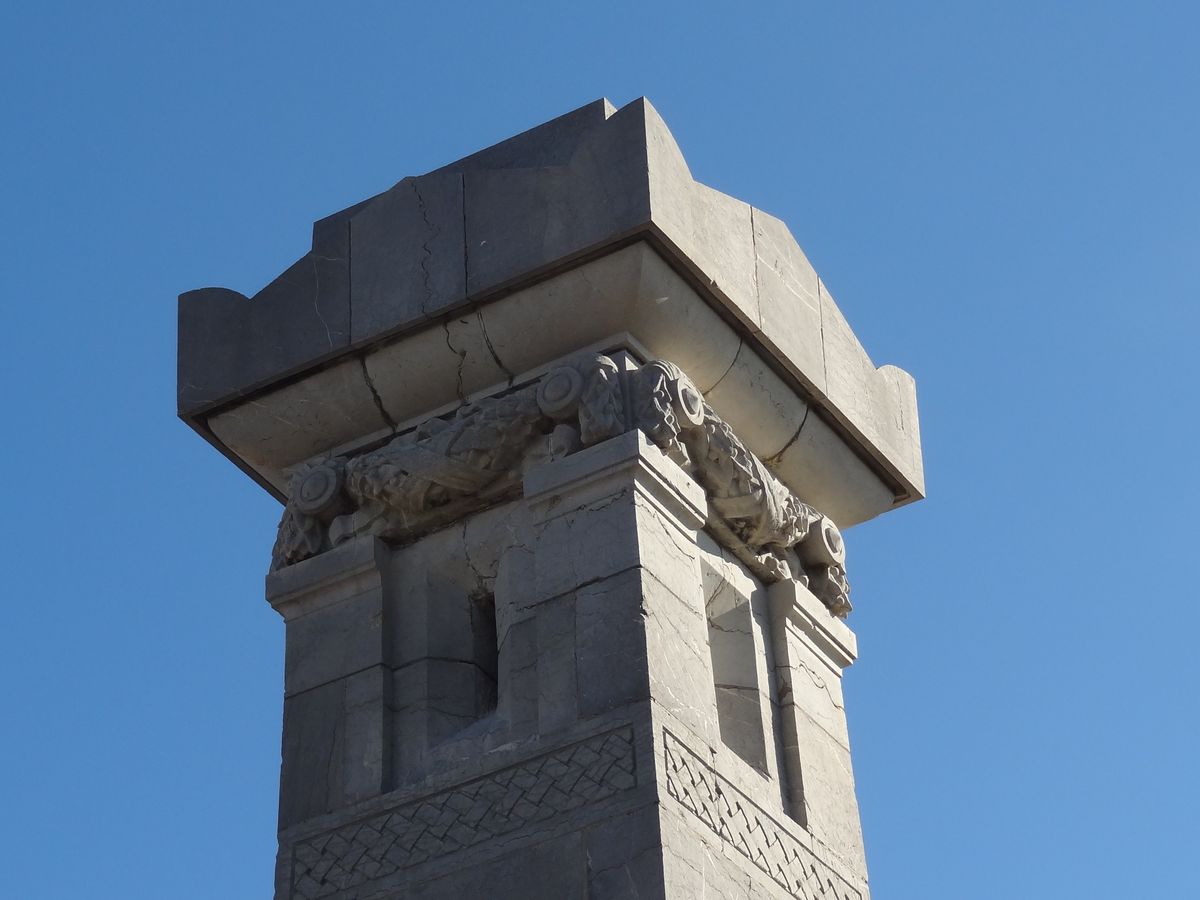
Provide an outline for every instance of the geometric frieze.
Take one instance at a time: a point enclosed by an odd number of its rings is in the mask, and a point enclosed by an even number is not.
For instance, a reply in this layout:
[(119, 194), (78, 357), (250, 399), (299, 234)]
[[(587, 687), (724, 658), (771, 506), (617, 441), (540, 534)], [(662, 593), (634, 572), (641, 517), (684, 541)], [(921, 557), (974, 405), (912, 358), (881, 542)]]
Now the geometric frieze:
[(627, 727), (582, 741), (446, 790), (298, 842), (293, 849), (291, 898), (306, 900), (332, 896), (404, 869), (553, 818), (636, 786), (633, 732)]
[(793, 896), (807, 900), (862, 900), (862, 893), (810, 850), (799, 842), (771, 816), (664, 728), (663, 734), (667, 779), (667, 793), (698, 818), (713, 832), (743, 855)]

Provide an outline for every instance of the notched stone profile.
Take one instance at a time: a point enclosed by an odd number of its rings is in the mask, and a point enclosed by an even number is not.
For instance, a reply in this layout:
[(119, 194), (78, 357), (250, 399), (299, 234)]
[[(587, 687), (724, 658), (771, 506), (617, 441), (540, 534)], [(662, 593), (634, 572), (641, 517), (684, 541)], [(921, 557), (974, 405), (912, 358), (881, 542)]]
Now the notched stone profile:
[(365, 533), (396, 542), (410, 539), (518, 492), (522, 471), (528, 462), (558, 458), (637, 428), (700, 483), (709, 498), (708, 530), (768, 584), (794, 577), (807, 584), (835, 616), (845, 617), (851, 609), (842, 537), (835, 523), (786, 488), (734, 433), (675, 364), (659, 360), (625, 373), (607, 356), (590, 353), (552, 369), (538, 380), (509, 392), (463, 405), (452, 416), (430, 419), (379, 448), (359, 455), (318, 458), (294, 472), (272, 557), (273, 571), (308, 558)]

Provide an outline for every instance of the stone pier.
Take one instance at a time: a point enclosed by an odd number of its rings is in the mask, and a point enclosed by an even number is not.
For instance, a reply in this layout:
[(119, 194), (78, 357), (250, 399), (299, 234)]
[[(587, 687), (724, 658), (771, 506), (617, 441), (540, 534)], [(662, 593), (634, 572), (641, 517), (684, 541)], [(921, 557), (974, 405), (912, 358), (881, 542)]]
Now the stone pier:
[(211, 287), (179, 298), (179, 416), (284, 505), (265, 588), (286, 629), (276, 900), (419, 898), (799, 898), (860, 900), (869, 894), (840, 676), (856, 657), (843, 530), (924, 495), (914, 384), (903, 370), (874, 366), (782, 221), (696, 182), (661, 117), (642, 99), (619, 109), (601, 100), (431, 173), (412, 178), (314, 224), (312, 249), (253, 298)]

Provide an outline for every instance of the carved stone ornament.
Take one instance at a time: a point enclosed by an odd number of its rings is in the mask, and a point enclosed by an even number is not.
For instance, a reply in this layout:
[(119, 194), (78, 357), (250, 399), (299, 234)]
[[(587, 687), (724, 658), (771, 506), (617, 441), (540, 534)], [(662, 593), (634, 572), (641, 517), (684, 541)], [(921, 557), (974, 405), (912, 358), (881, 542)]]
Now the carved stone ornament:
[(522, 469), (531, 461), (555, 459), (636, 428), (695, 478), (711, 500), (707, 529), (766, 583), (795, 578), (807, 584), (835, 616), (844, 618), (850, 611), (843, 539), (833, 522), (797, 497), (773, 475), (705, 401), (686, 375), (671, 362), (655, 361), (625, 373), (608, 357), (592, 353), (553, 369), (531, 384), (460, 407), (452, 416), (431, 419), (375, 450), (356, 455), (314, 459), (293, 473), (272, 559), (273, 571), (315, 555), (365, 532), (387, 540), (402, 540), (427, 532), (483, 507), (519, 494)]

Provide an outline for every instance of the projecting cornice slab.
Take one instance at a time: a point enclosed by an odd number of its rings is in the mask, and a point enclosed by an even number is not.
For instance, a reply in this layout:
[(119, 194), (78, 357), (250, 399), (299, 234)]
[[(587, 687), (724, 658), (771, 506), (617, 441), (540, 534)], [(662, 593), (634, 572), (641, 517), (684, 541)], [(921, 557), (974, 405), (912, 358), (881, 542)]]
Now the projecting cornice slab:
[[(603, 99), (424, 176), (406, 178), (389, 190), (314, 224), (313, 249), (252, 299), (218, 287), (180, 296), (179, 415), (278, 496), (286, 470), (314, 453), (337, 451), (373, 432), (393, 432), (406, 421), (549, 364), (555, 356), (621, 334), (680, 365), (758, 454), (801, 494), (839, 494), (850, 483), (870, 498), (835, 503), (845, 526), (924, 495), (914, 384), (908, 374), (891, 366), (875, 367), (783, 222), (695, 181), (666, 125), (644, 98), (617, 110)], [(862, 487), (861, 467), (879, 487)]]

